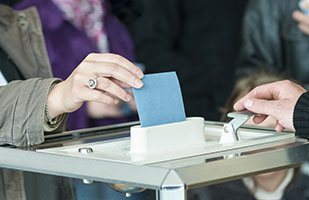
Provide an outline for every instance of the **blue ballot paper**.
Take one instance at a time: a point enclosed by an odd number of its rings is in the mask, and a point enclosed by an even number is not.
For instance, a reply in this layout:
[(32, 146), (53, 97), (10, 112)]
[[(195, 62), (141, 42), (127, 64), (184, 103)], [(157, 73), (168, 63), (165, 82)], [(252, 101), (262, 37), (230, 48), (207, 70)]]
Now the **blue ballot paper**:
[(182, 121), (186, 121), (186, 116), (179, 82), (177, 77), (176, 72), (164, 72), (166, 73), (146, 74), (142, 80), (144, 84), (142, 88), (138, 89), (133, 89), (134, 96), (136, 103), (139, 117), (141, 125), (141, 127), (145, 127), (164, 124)]

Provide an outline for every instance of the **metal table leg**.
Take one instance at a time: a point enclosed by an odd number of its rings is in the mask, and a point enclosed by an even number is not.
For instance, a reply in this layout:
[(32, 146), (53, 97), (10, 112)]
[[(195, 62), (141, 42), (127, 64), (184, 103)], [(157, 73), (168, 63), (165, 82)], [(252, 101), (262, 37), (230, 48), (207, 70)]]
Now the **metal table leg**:
[(174, 170), (170, 170), (166, 177), (165, 178), (162, 184), (162, 186), (160, 190), (157, 190), (157, 195), (156, 193), (157, 198), (155, 199), (160, 200), (187, 200), (187, 192), (185, 186), (185, 185), (181, 179), (178, 175)]
[(157, 192), (157, 200), (187, 200), (187, 193), (184, 187), (167, 187)]

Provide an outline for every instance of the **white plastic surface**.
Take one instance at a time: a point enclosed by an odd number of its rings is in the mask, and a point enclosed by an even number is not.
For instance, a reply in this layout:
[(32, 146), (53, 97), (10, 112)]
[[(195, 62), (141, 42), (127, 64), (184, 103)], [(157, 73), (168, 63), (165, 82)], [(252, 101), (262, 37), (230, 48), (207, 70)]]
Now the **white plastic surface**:
[(230, 144), (236, 142), (237, 142), (237, 140), (234, 133), (233, 132), (233, 128), (231, 124), (225, 124), (222, 130), (222, 133), (220, 139), (219, 144)]
[(204, 118), (200, 117), (194, 117), (190, 118), (187, 118), (186, 121), (155, 126), (149, 127), (145, 127), (141, 128), (140, 126), (132, 126), (130, 132), (131, 138), (130, 153), (156, 153), (165, 151), (169, 151), (173, 149), (177, 150), (178, 149), (183, 148), (194, 145), (195, 146), (204, 146), (206, 141), (204, 135)]
[[(251, 148), (256, 149), (276, 146), (289, 143), (295, 142), (295, 137), (294, 133), (278, 133), (274, 131), (267, 131), (251, 129), (239, 129), (240, 142), (228, 144), (220, 144), (219, 142), (222, 132), (222, 127), (207, 125), (204, 128), (202, 137), (207, 139), (207, 143), (203, 138), (201, 144), (195, 144), (194, 139), (190, 137), (196, 132), (193, 133), (194, 128), (187, 133), (183, 132), (185, 136), (176, 133), (170, 135), (177, 135), (172, 142), (175, 146), (168, 146), (163, 140), (159, 138), (161, 142), (157, 148), (153, 147), (156, 152), (136, 153), (130, 152), (130, 147), (131, 139), (128, 137), (118, 139), (101, 141), (89, 143), (72, 145), (61, 147), (50, 148), (37, 150), (41, 152), (78, 157), (85, 157), (91, 159), (98, 159), (102, 160), (126, 163), (132, 163), (142, 165), (151, 164), (183, 158), (188, 158), (193, 156), (204, 155), (208, 154), (209, 155), (227, 151), (233, 152), (242, 148)], [(79, 148), (93, 148), (93, 153), (87, 154), (83, 154), (79, 152)], [(192, 141), (190, 146), (187, 142), (183, 143), (180, 142), (186, 140), (180, 137), (186, 137), (188, 141)], [(200, 126), (205, 126), (199, 123), (197, 119), (188, 123), (196, 123)], [(167, 149), (163, 149), (162, 146), (167, 146)], [(230, 152), (225, 154), (230, 155)]]

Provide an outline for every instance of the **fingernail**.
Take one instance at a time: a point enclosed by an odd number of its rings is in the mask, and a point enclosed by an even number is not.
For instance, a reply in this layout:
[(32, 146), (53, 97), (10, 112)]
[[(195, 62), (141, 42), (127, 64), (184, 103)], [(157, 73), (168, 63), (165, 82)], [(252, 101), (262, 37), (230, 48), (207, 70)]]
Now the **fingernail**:
[(143, 84), (141, 80), (140, 79), (136, 79), (135, 82), (136, 87), (140, 88)]
[(253, 103), (254, 102), (250, 99), (247, 99), (244, 104), (245, 108), (247, 108), (247, 109), (252, 107)]
[(144, 76), (143, 71), (142, 73), (139, 69), (137, 72), (138, 73), (136, 73), (139, 78), (143, 78)]
[(129, 101), (132, 99), (131, 95), (127, 94), (125, 98), (128, 102)]
[(118, 104), (119, 102), (119, 100), (118, 99), (114, 99), (114, 104)]

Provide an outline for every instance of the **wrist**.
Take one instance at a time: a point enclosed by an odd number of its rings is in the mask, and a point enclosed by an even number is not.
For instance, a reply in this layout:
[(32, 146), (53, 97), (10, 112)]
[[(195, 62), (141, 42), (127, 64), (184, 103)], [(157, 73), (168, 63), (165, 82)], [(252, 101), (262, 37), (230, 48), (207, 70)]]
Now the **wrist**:
[(55, 83), (51, 88), (47, 97), (46, 104), (46, 108), (48, 109), (48, 113), (51, 120), (52, 120), (58, 116), (66, 112), (64, 108), (62, 108), (62, 96), (60, 91), (61, 85), (61, 83)]

